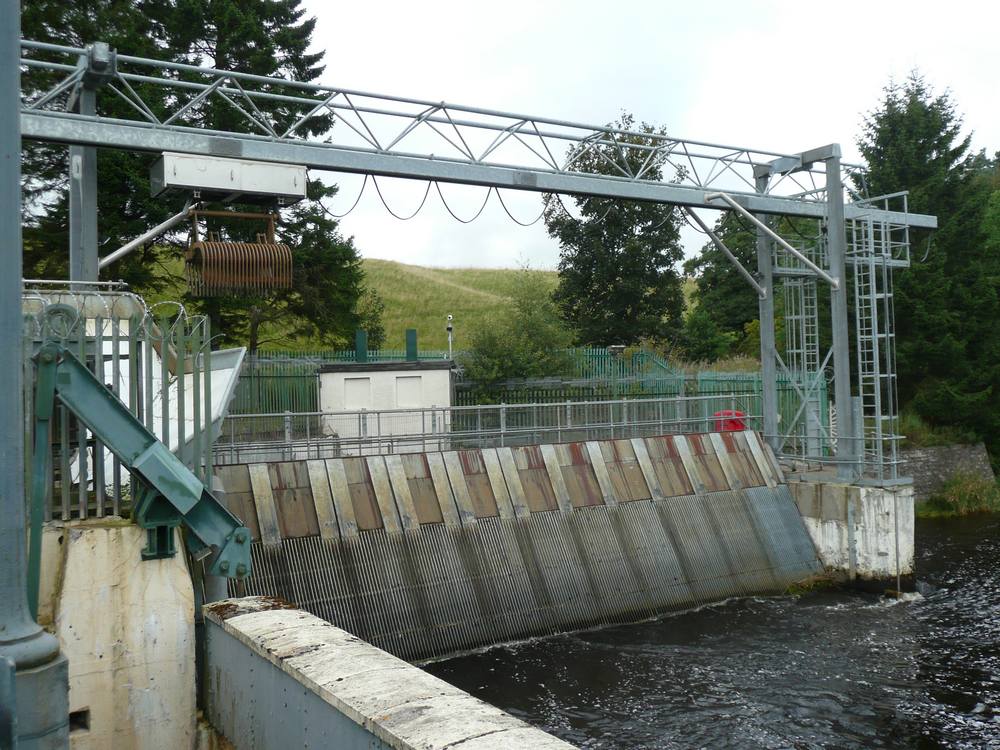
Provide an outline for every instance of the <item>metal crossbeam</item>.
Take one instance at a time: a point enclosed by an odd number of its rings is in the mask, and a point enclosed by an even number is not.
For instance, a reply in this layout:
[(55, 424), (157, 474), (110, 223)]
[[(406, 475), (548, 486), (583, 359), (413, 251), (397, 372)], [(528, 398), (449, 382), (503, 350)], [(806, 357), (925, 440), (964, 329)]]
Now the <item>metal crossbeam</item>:
[[(99, 94), (126, 100), (132, 119), (112, 119), (95, 115), (65, 112), (66, 80), (78, 75), (77, 61), (89, 50), (22, 41), (22, 66), (64, 76), (51, 88), (22, 101), (22, 134), (25, 139), (152, 152), (171, 151), (305, 165), (313, 169), (606, 198), (641, 200), (691, 207), (721, 209), (705, 198), (705, 191), (726, 191), (753, 213), (821, 218), (826, 215), (825, 174), (821, 164), (813, 166), (807, 154), (786, 154), (678, 138), (664, 134), (621, 129), (446, 103), (384, 95), (120, 55), (112, 76)], [(240, 123), (233, 131), (212, 131), (203, 127), (204, 107), (210, 102), (237, 116)], [(887, 221), (929, 228), (936, 226), (936, 217), (875, 211)], [(172, 102), (173, 110), (158, 117), (137, 92), (155, 91)], [(803, 167), (774, 174), (763, 195), (755, 191), (755, 174), (789, 162)], [(582, 165), (587, 154), (599, 157), (613, 175), (584, 171)], [(317, 136), (306, 130), (319, 117), (327, 117), (335, 127)], [(847, 218), (874, 213), (872, 207), (846, 204)], [(285, 123), (266, 111), (278, 105), (284, 113)]]

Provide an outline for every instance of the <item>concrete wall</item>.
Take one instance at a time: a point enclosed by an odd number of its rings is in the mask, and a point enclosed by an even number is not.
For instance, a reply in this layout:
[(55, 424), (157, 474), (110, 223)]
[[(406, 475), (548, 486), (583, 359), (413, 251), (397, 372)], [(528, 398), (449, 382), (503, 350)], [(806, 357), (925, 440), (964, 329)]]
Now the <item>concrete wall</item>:
[(995, 478), (984, 443), (967, 445), (959, 444), (901, 451), (902, 464), (900, 474), (913, 477), (914, 501), (921, 502), (927, 500), (948, 480), (957, 473), (965, 473), (980, 477), (993, 482)]
[(416, 659), (449, 654), (505, 640), (643, 618), (733, 596), (778, 592), (821, 571), (817, 555), (774, 460), (754, 432), (740, 432), (434, 453), (379, 456), (217, 467), (231, 509), (251, 528), (254, 573), (237, 593), (278, 596), (403, 658)]
[(914, 528), (913, 487), (907, 484), (885, 487), (851, 485), (815, 480), (789, 482), (789, 487), (822, 563), (831, 572), (853, 580), (876, 582), (894, 582), (897, 576), (911, 576), (914, 570)]
[[(46, 524), (43, 535), (43, 562), (39, 620), (58, 635), (63, 653), (69, 660), (70, 710), (85, 727), (70, 731), (71, 747), (75, 750), (162, 748), (191, 748), (195, 738), (195, 658), (194, 605), (192, 583), (182, 554), (165, 560), (142, 561), (140, 555), (145, 543), (145, 531), (126, 520), (108, 518), (89, 521)], [(177, 549), (184, 548), (178, 534)]]
[(541, 750), (570, 750), (569, 745), (301, 610), (289, 609), (272, 599), (251, 598), (221, 601), (205, 607), (206, 635), (207, 715), (214, 728), (240, 750), (318, 747), (342, 750), (442, 750), (506, 750), (519, 747)]

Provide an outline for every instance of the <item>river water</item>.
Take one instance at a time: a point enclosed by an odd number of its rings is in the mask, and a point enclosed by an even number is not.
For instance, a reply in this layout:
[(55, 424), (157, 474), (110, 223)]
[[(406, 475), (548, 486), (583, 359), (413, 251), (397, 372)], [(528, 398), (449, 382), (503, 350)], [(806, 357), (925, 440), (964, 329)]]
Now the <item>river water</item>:
[(1000, 517), (979, 517), (946, 521), (917, 521), (917, 574), (919, 594), (909, 601), (888, 600), (877, 596), (821, 591), (800, 596), (735, 600), (643, 623), (533, 640), (428, 665), (432, 673), (582, 748), (1000, 748)]

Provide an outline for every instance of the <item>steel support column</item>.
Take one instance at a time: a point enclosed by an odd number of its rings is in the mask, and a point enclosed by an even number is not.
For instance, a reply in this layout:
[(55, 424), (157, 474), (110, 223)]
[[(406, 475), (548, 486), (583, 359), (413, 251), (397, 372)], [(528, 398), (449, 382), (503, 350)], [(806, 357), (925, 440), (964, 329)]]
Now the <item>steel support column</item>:
[(841, 282), (835, 288), (831, 288), (832, 337), (835, 400), (837, 412), (837, 442), (836, 457), (838, 464), (838, 478), (852, 482), (857, 476), (858, 437), (851, 394), (851, 368), (850, 357), (851, 341), (848, 323), (848, 306), (846, 276), (846, 231), (840, 153), (839, 147), (834, 147), (834, 154), (826, 159), (827, 217), (827, 242), (829, 261), (829, 273)]
[[(70, 279), (74, 281), (98, 281), (97, 191), (97, 149), (92, 146), (72, 145), (69, 150)], [(82, 83), (77, 96), (78, 114), (89, 116), (95, 116), (96, 90), (86, 83)]]
[(60, 653), (57, 639), (35, 623), (29, 612), (26, 591), (26, 510), (24, 477), (23, 403), (22, 333), (23, 327), (21, 304), (22, 265), (20, 168), (21, 144), (19, 125), (20, 89), (19, 42), (20, 13), (19, 0), (0, 0), (0, 244), (4, 273), (0, 275), (0, 348), (8, 359), (8, 364), (0, 368), (0, 424), (5, 426), (4, 438), (0, 443), (0, 631), (0, 656), (12, 660), (16, 667), (18, 749), (68, 747), (68, 680), (66, 659)]
[[(774, 295), (774, 281), (771, 248), (771, 238), (762, 228), (757, 229), (757, 258), (759, 282), (766, 293), (758, 297), (760, 329), (760, 340), (762, 371), (762, 410), (764, 436), (776, 454), (780, 452), (781, 444), (778, 429), (778, 416)], [(765, 193), (769, 180), (769, 175), (758, 175), (755, 179), (756, 190), (761, 194)]]

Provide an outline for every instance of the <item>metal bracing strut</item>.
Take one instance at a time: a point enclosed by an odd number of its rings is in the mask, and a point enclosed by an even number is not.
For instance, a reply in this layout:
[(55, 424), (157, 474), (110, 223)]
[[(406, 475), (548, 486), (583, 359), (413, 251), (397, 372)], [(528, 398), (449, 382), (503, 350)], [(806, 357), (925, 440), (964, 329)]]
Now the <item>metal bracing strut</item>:
[[(36, 429), (33, 473), (32, 524), (29, 557), (33, 562), (39, 559), (41, 515), (49, 489), (46, 479), (49, 475), (51, 417), (56, 396), (130, 471), (140, 487), (133, 489), (133, 517), (137, 524), (147, 530), (147, 546), (142, 554), (144, 560), (175, 555), (172, 532), (182, 523), (186, 529), (185, 541), (191, 554), (198, 560), (213, 555), (206, 574), (241, 579), (250, 574), (250, 531), (222, 505), (193, 473), (129, 411), (127, 407), (85, 367), (67, 348), (55, 341), (47, 341), (37, 354)], [(33, 594), (37, 605), (37, 588)]]
[(825, 280), (835, 289), (841, 284), (840, 279), (831, 276), (813, 262), (806, 256), (791, 245), (763, 222), (748, 211), (736, 199), (725, 193), (719, 192), (705, 195), (706, 201), (722, 200), (747, 219), (779, 245), (795, 257), (814, 273)]
[(757, 280), (743, 265), (735, 255), (709, 226), (698, 216), (696, 212), (689, 208), (684, 208), (687, 213), (701, 228), (717, 247), (727, 258), (740, 274), (754, 289), (757, 293), (759, 298), (767, 296), (768, 292), (766, 288), (761, 286)]

